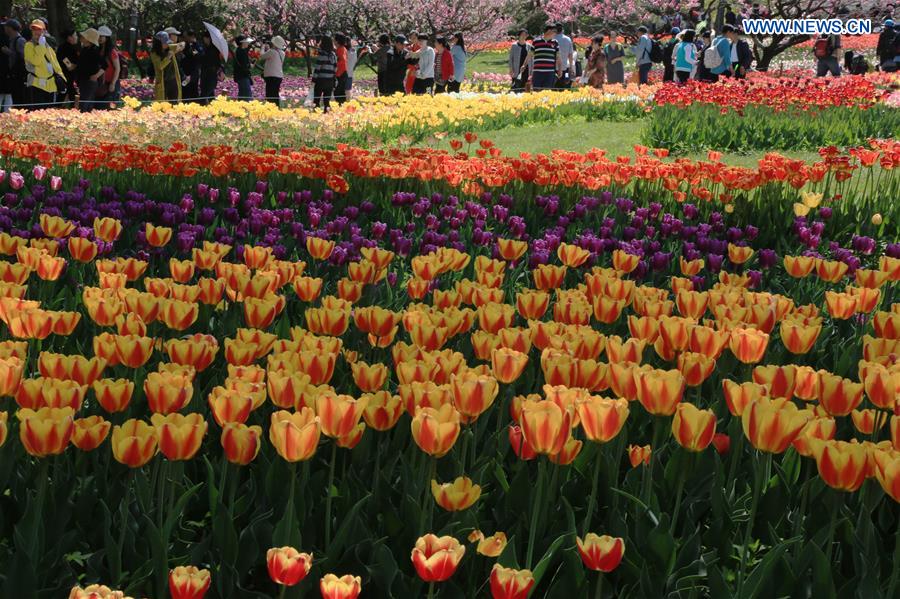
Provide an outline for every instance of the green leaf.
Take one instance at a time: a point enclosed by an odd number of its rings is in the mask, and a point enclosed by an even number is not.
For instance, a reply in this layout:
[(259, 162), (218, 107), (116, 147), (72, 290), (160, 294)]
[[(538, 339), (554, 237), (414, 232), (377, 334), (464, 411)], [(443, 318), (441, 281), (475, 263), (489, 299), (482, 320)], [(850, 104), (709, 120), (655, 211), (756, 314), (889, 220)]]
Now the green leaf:
[(358, 500), (347, 513), (342, 516), (342, 523), (333, 537), (331, 545), (328, 549), (329, 556), (333, 558), (341, 554), (347, 541), (348, 536), (352, 530), (359, 532), (359, 526), (355, 522), (358, 514), (362, 507), (367, 503), (372, 494), (367, 494)]
[(540, 581), (550, 564), (557, 551), (562, 545), (567, 537), (569, 537), (569, 533), (562, 534), (549, 547), (534, 569), (533, 574), (536, 586), (540, 585)]

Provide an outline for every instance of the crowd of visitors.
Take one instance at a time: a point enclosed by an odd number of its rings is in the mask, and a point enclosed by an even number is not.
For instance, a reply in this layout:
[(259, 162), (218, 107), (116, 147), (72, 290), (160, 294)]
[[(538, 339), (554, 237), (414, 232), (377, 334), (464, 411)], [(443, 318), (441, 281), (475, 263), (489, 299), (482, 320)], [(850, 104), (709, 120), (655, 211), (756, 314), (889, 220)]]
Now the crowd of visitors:
[[(694, 12), (653, 23), (653, 33), (644, 25), (624, 37), (614, 29), (592, 37), (582, 55), (561, 23), (549, 23), (537, 37), (522, 28), (509, 48), (508, 63), (511, 91), (517, 92), (572, 88), (575, 84), (596, 87), (626, 83), (625, 59), (634, 60), (633, 83), (647, 85), (655, 68), (662, 68), (662, 80), (683, 83), (690, 79), (716, 83), (722, 77), (744, 78), (752, 68), (755, 53), (738, 25), (739, 16), (729, 9), (720, 32), (709, 27), (708, 15)], [(0, 62), (0, 111), (16, 106), (33, 109), (49, 107), (76, 107), (83, 112), (120, 106), (122, 79), (127, 78), (131, 57), (120, 50), (112, 30), (107, 25), (63, 32), (60, 41), (49, 37), (47, 20), (38, 18), (24, 28), (16, 18), (3, 21), (4, 40)], [(304, 49), (311, 52), (311, 83), (308, 101), (327, 112), (332, 101), (343, 104), (350, 95), (357, 63), (365, 60), (377, 74), (377, 90), (380, 95), (457, 93), (466, 75), (467, 52), (462, 33), (435, 35), (413, 32), (393, 35), (381, 34), (374, 43), (356, 42), (345, 34), (322, 35)], [(235, 82), (238, 100), (253, 100), (253, 76), (259, 73), (265, 82), (264, 100), (278, 104), (288, 43), (278, 34), (262, 43), (243, 33), (227, 43), (206, 28), (198, 32), (168, 27), (156, 33), (149, 44), (148, 79), (152, 81), (155, 101), (208, 103), (215, 97), (217, 87), (229, 71)], [(842, 51), (840, 35), (823, 35), (813, 41), (812, 52), (817, 76), (865, 73), (870, 67), (862, 55)], [(884, 18), (876, 52), (878, 67), (885, 72), (900, 69), (900, 24)], [(747, 16), (765, 17), (765, 10), (756, 3)], [(660, 34), (660, 27), (668, 27), (667, 34)]]

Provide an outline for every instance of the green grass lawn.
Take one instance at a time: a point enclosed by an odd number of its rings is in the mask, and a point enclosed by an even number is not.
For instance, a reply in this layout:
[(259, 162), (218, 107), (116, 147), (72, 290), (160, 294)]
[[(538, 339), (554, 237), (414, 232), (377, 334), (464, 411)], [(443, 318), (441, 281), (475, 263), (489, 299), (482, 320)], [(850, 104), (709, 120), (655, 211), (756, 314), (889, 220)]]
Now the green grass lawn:
[[(612, 156), (633, 154), (633, 145), (640, 144), (642, 121), (624, 122), (569, 120), (555, 124), (530, 125), (487, 131), (474, 131), (482, 138), (491, 140), (507, 154), (516, 154), (520, 152), (539, 153), (548, 153), (555, 149), (560, 149), (581, 152), (594, 148), (605, 149)], [(722, 161), (728, 164), (740, 166), (755, 166), (763, 153), (754, 153), (749, 155), (733, 154), (724, 154)], [(815, 152), (805, 151), (785, 151), (784, 155), (809, 161), (815, 160), (819, 157)], [(447, 140), (430, 144), (435, 147), (448, 148)], [(692, 159), (706, 158), (704, 153), (687, 154)]]

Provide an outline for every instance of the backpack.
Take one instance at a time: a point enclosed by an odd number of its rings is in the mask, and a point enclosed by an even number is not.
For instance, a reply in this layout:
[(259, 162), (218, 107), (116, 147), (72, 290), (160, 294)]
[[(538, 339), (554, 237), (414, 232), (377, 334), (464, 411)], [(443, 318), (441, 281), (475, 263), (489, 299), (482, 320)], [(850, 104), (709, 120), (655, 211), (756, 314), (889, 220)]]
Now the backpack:
[(664, 59), (664, 51), (662, 47), (657, 40), (651, 38), (651, 47), (649, 55), (651, 62), (656, 63), (662, 63)]
[(818, 59), (823, 59), (827, 58), (831, 55), (832, 51), (830, 38), (820, 38), (815, 41), (813, 49), (814, 56)]
[(712, 70), (721, 66), (723, 62), (722, 58), (716, 47), (716, 43), (714, 41), (708, 48), (704, 50), (703, 57), (703, 64), (706, 69)]

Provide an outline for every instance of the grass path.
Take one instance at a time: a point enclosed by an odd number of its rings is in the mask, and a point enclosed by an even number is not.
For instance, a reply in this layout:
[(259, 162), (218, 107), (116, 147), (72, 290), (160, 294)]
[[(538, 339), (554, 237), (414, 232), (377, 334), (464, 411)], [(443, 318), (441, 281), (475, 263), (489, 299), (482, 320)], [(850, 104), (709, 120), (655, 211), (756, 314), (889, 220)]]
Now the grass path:
[[(528, 125), (489, 131), (474, 131), (482, 138), (491, 140), (507, 154), (516, 154), (520, 152), (539, 153), (548, 153), (554, 149), (559, 149), (582, 152), (594, 148), (601, 148), (607, 150), (609, 156), (633, 155), (633, 145), (640, 143), (642, 122), (619, 122), (570, 120), (555, 124)], [(755, 166), (763, 152), (747, 154), (724, 154), (722, 161), (728, 164), (740, 166)], [(781, 153), (790, 157), (813, 161), (819, 157), (814, 151), (785, 151)], [(694, 159), (705, 158), (705, 153), (693, 153), (686, 156)], [(447, 148), (447, 140), (431, 144), (431, 146)]]

